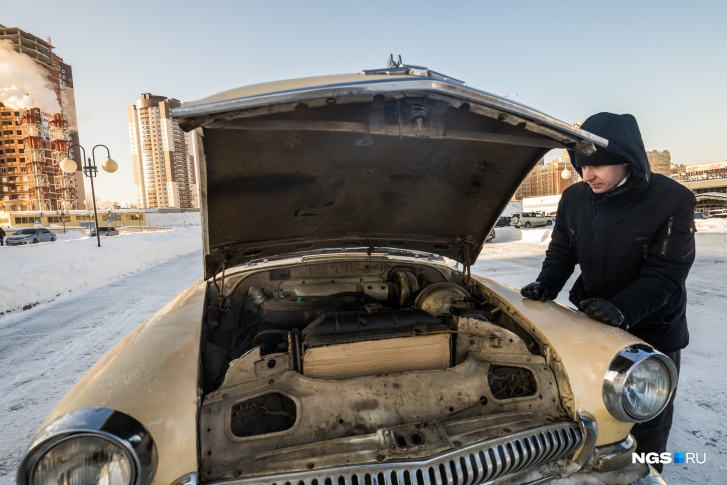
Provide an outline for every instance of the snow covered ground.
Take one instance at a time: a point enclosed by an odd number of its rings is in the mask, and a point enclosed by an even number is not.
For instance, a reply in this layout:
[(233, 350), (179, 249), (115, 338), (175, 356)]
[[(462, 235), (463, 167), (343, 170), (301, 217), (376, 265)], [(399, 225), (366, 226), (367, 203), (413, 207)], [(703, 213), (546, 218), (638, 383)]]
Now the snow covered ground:
[[(84, 229), (67, 226), (64, 234), (62, 227), (52, 226), (52, 230), (57, 233), (57, 241), (39, 244), (8, 247), (0, 247), (0, 314), (48, 301), (60, 295), (107, 282), (182, 254), (197, 250), (201, 247), (201, 230), (199, 226), (199, 213), (152, 213), (147, 213), (147, 221), (151, 226), (135, 226), (121, 227), (119, 236), (100, 237), (101, 248), (97, 246), (97, 239), (89, 237)], [(186, 230), (164, 231), (159, 228), (173, 228)]]
[[(0, 430), (0, 485), (12, 484), (18, 461), (30, 437), (47, 413), (78, 377), (118, 340), (184, 288), (202, 276), (200, 229), (182, 222), (181, 227), (160, 231), (123, 232), (120, 236), (102, 238), (100, 249), (95, 240), (75, 231), (59, 235), (59, 241), (20, 247), (0, 247)], [(691, 345), (682, 353), (682, 371), (677, 399), (675, 420), (668, 451), (707, 453), (707, 463), (700, 465), (666, 465), (664, 475), (670, 483), (721, 483), (727, 467), (727, 422), (727, 376), (723, 370), (727, 365), (727, 329), (722, 325), (727, 311), (724, 293), (727, 252), (727, 219), (697, 221), (697, 259), (688, 280)], [(497, 228), (495, 241), (486, 245), (474, 268), (477, 273), (519, 287), (533, 280), (538, 273), (549, 238), (548, 229)], [(557, 301), (568, 305), (565, 290)], [(155, 225), (164, 225), (161, 214)]]

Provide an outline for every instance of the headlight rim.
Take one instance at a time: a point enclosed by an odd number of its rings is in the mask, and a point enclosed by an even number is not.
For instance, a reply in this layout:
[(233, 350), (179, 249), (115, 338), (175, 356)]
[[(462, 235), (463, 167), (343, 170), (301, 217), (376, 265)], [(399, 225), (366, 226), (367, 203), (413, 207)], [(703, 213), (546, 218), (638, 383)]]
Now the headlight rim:
[(18, 469), (16, 479), (18, 485), (28, 485), (41, 459), (54, 448), (62, 443), (71, 439), (86, 436), (104, 439), (118, 446), (130, 460), (132, 467), (132, 485), (147, 485), (151, 483), (157, 468), (157, 452), (155, 443), (151, 435), (142, 424), (132, 417), (121, 412), (99, 407), (77, 410), (58, 417), (39, 430), (32, 439), (28, 449), (21, 459)]
[(134, 485), (138, 483), (138, 474), (141, 467), (138, 459), (132, 450), (130, 450), (126, 443), (120, 440), (114, 435), (102, 432), (89, 432), (85, 430), (74, 431), (70, 430), (62, 435), (57, 435), (52, 439), (43, 442), (43, 445), (34, 456), (34, 460), (30, 469), (28, 469), (28, 483), (32, 482), (33, 475), (37, 472), (37, 466), (44, 457), (55, 448), (72, 439), (86, 437), (99, 438), (109, 442), (117, 446), (124, 454), (130, 462), (132, 475), (130, 483)]
[[(611, 362), (604, 377), (602, 393), (605, 406), (612, 416), (621, 421), (635, 423), (642, 423), (652, 419), (664, 410), (671, 398), (677, 386), (678, 376), (676, 366), (670, 358), (646, 344), (634, 344), (620, 351)], [(623, 402), (625, 384), (635, 368), (647, 359), (655, 359), (665, 368), (669, 376), (670, 389), (664, 402), (658, 411), (645, 418), (634, 417), (625, 408)]]

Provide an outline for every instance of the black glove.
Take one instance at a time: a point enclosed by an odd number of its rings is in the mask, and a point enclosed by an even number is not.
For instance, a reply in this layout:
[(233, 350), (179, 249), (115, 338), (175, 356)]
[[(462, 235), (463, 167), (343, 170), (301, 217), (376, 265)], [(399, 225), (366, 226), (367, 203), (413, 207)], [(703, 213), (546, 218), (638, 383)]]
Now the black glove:
[(609, 325), (626, 329), (629, 327), (624, 324), (625, 317), (618, 308), (607, 299), (599, 298), (591, 298), (580, 301), (579, 307), (588, 317)]
[(521, 288), (521, 295), (529, 299), (539, 301), (546, 301), (555, 299), (558, 293), (556, 290), (547, 284), (535, 281)]

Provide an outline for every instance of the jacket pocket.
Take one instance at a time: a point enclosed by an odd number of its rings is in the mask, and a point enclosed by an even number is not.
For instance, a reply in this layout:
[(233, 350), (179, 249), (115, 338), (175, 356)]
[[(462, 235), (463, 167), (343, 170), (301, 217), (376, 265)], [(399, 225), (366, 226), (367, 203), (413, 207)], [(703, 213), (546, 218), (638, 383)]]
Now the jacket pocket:
[(681, 259), (694, 258), (694, 235), (696, 228), (693, 219), (677, 219), (673, 217), (668, 220), (666, 233), (661, 250), (661, 256), (667, 256)]
[(648, 258), (648, 245), (649, 247), (648, 237), (636, 237), (636, 266), (640, 269)]
[(666, 235), (664, 239), (661, 251), (661, 256), (665, 256), (667, 252), (669, 242), (671, 238), (674, 224), (674, 218), (673, 216), (668, 219), (667, 226)]
[(576, 257), (577, 262), (578, 261), (577, 238), (577, 232), (575, 226), (568, 226), (567, 230), (568, 234), (569, 244), (572, 249), (573, 253)]

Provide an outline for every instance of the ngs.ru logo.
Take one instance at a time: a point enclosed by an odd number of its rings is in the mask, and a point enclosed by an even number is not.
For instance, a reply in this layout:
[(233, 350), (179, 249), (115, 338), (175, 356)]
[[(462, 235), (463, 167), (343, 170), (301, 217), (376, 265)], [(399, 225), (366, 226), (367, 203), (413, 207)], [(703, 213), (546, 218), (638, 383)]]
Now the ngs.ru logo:
[(672, 463), (677, 464), (685, 464), (689, 463), (696, 464), (704, 464), (707, 459), (706, 453), (682, 452), (678, 452), (672, 453), (668, 452), (658, 453), (653, 452), (649, 453), (632, 453), (632, 463), (653, 464), (668, 464)]

